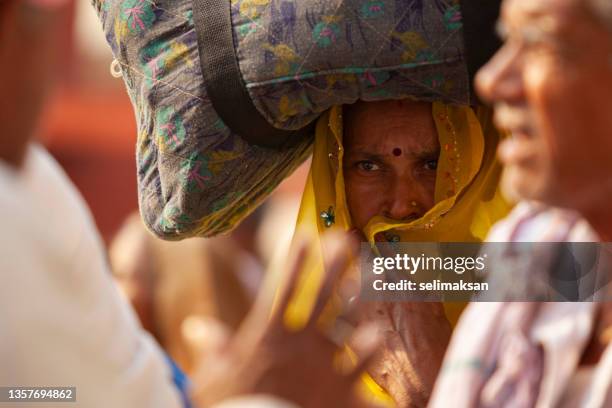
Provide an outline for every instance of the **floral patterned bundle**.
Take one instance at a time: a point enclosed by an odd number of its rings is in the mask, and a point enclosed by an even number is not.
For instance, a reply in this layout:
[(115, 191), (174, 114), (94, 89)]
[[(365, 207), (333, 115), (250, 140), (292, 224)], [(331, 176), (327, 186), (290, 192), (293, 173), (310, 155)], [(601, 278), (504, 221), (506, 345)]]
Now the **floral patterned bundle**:
[[(247, 137), (232, 131), (213, 108), (202, 73), (192, 0), (93, 0), (135, 110), (138, 124), (137, 155), (140, 210), (145, 223), (157, 235), (166, 239), (179, 239), (191, 236), (209, 236), (228, 231), (266, 198), (278, 184), (303, 162), (310, 153), (312, 138), (307, 136), (285, 142), (275, 148), (263, 147), (247, 142)], [(295, 130), (311, 124), (323, 112), (335, 105), (353, 103), (360, 99), (368, 101), (410, 97), (430, 101), (440, 100), (460, 104), (472, 103), (464, 48), (461, 8), (458, 0), (227, 0), (230, 11), (235, 52), (242, 80), (254, 107), (269, 124), (278, 129)]]

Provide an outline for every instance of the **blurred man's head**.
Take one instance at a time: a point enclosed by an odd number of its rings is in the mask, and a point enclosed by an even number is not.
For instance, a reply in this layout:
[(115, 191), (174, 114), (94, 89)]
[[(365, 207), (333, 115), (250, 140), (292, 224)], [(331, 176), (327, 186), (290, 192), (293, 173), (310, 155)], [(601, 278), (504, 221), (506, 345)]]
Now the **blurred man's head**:
[(22, 159), (28, 142), (31, 137), (37, 122), (38, 115), (56, 72), (61, 42), (58, 30), (61, 26), (66, 10), (67, 0), (0, 0), (0, 160), (18, 166)]
[(344, 168), (347, 202), (354, 226), (361, 231), (372, 217), (379, 215), (396, 220), (410, 221), (421, 217), (435, 204), (434, 199), (437, 166), (440, 150), (437, 132), (432, 114), (432, 107), (430, 103), (420, 103), (406, 101), (362, 102), (346, 108), (344, 140), (345, 155), (343, 164)]
[(540, 200), (553, 205), (568, 207), (587, 212), (612, 193), (612, 78), (612, 0), (504, 0), (499, 32), (505, 38), (505, 45), (479, 73), (476, 80), (480, 94), (496, 106), (496, 124), (511, 131), (513, 138), (501, 145), (499, 154), (506, 167), (504, 182), (506, 187), (521, 198)]

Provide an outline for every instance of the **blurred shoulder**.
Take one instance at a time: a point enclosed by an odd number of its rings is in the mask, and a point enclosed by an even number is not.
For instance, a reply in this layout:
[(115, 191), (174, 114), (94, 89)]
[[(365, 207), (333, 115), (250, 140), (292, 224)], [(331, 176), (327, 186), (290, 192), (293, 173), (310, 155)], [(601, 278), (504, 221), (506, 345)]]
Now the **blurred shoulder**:
[(596, 242), (600, 240), (586, 220), (574, 211), (548, 206), (538, 202), (526, 201), (518, 204), (510, 214), (493, 226), (487, 238), (487, 242), (557, 242), (561, 241), (582, 242)]

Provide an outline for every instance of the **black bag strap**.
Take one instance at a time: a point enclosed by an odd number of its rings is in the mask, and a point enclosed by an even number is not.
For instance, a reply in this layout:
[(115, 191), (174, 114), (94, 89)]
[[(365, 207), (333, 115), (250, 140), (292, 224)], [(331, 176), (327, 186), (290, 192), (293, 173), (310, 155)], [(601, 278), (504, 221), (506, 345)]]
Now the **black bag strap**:
[[(231, 16), (231, 5), (229, 0), (193, 0), (193, 13), (202, 73), (208, 96), (215, 110), (223, 122), (234, 132), (250, 143), (264, 147), (278, 147), (293, 139), (296, 143), (311, 134), (314, 124), (297, 131), (289, 131), (275, 128), (263, 117), (254, 105), (243, 81), (235, 49)], [(461, 7), (466, 57), (471, 89), (473, 89), (473, 80), (476, 73), (493, 55), (501, 44), (494, 29), (499, 13), (501, 0), (462, 0)]]
[(473, 84), (474, 78), (477, 72), (495, 53), (501, 45), (501, 41), (495, 31), (495, 26), (499, 15), (501, 4), (501, 0), (461, 0), (461, 10), (463, 22), (464, 47), (466, 55), (466, 60), (470, 81), (470, 94), (473, 95), (472, 102), (477, 102), (477, 98), (473, 88)]
[(234, 44), (230, 0), (193, 0), (193, 14), (199, 52), (201, 69), (208, 96), (216, 112), (224, 123), (234, 132), (250, 143), (264, 147), (278, 147), (293, 139), (297, 142), (313, 131), (310, 126), (298, 131), (288, 131), (273, 127), (260, 113), (255, 106), (246, 88), (241, 74)]

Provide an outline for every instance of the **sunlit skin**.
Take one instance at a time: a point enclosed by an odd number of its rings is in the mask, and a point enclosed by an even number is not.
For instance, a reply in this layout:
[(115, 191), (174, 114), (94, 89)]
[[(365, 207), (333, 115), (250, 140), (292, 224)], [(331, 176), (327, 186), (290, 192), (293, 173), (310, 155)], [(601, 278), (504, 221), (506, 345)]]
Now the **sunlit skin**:
[[(500, 145), (499, 155), (506, 167), (504, 181), (505, 186), (520, 198), (538, 200), (550, 205), (565, 207), (579, 211), (597, 232), (602, 241), (612, 241), (612, 218), (610, 211), (612, 192), (612, 114), (610, 98), (612, 87), (612, 31), (587, 8), (585, 0), (504, 0), (499, 31), (506, 43), (496, 55), (478, 74), (476, 84), (481, 96), (495, 105), (495, 117), (497, 125), (512, 131), (513, 139)], [(599, 309), (592, 338), (582, 357), (581, 364), (594, 364), (599, 361), (609, 341), (603, 334), (612, 326), (612, 304), (603, 303)]]
[(383, 102), (363, 102), (345, 108), (345, 129), (343, 142), (345, 149), (344, 163), (345, 185), (348, 205), (354, 227), (362, 231), (372, 216), (381, 215), (396, 220), (411, 221), (424, 215), (434, 204), (434, 198), (437, 164), (440, 148), (432, 112), (431, 104), (408, 101), (385, 101)]
[[(395, 220), (409, 221), (422, 217), (435, 203), (435, 184), (440, 148), (431, 104), (405, 101), (363, 102), (344, 108), (344, 143), (345, 153), (343, 164), (347, 201), (353, 226), (361, 232), (372, 217), (379, 215)], [(441, 304), (434, 302), (420, 302), (384, 303), (370, 303), (364, 308), (362, 317), (369, 321), (374, 321), (384, 341), (378, 357), (370, 367), (369, 373), (392, 397), (398, 406), (425, 406), (441, 363), (451, 332), (450, 326)], [(420, 355), (427, 355), (428, 359), (421, 359)]]
[(612, 32), (597, 20), (582, 0), (506, 0), (503, 5), (499, 31), (505, 42), (504, 46), (478, 74), (476, 83), (480, 96), (496, 105), (495, 121), (498, 125), (511, 131), (514, 137), (500, 146), (499, 155), (505, 166), (504, 187), (520, 198), (539, 200), (551, 205), (576, 209), (584, 215), (603, 238), (612, 238), (612, 227), (609, 215), (609, 203), (612, 193), (612, 118), (609, 93), (612, 88)]

